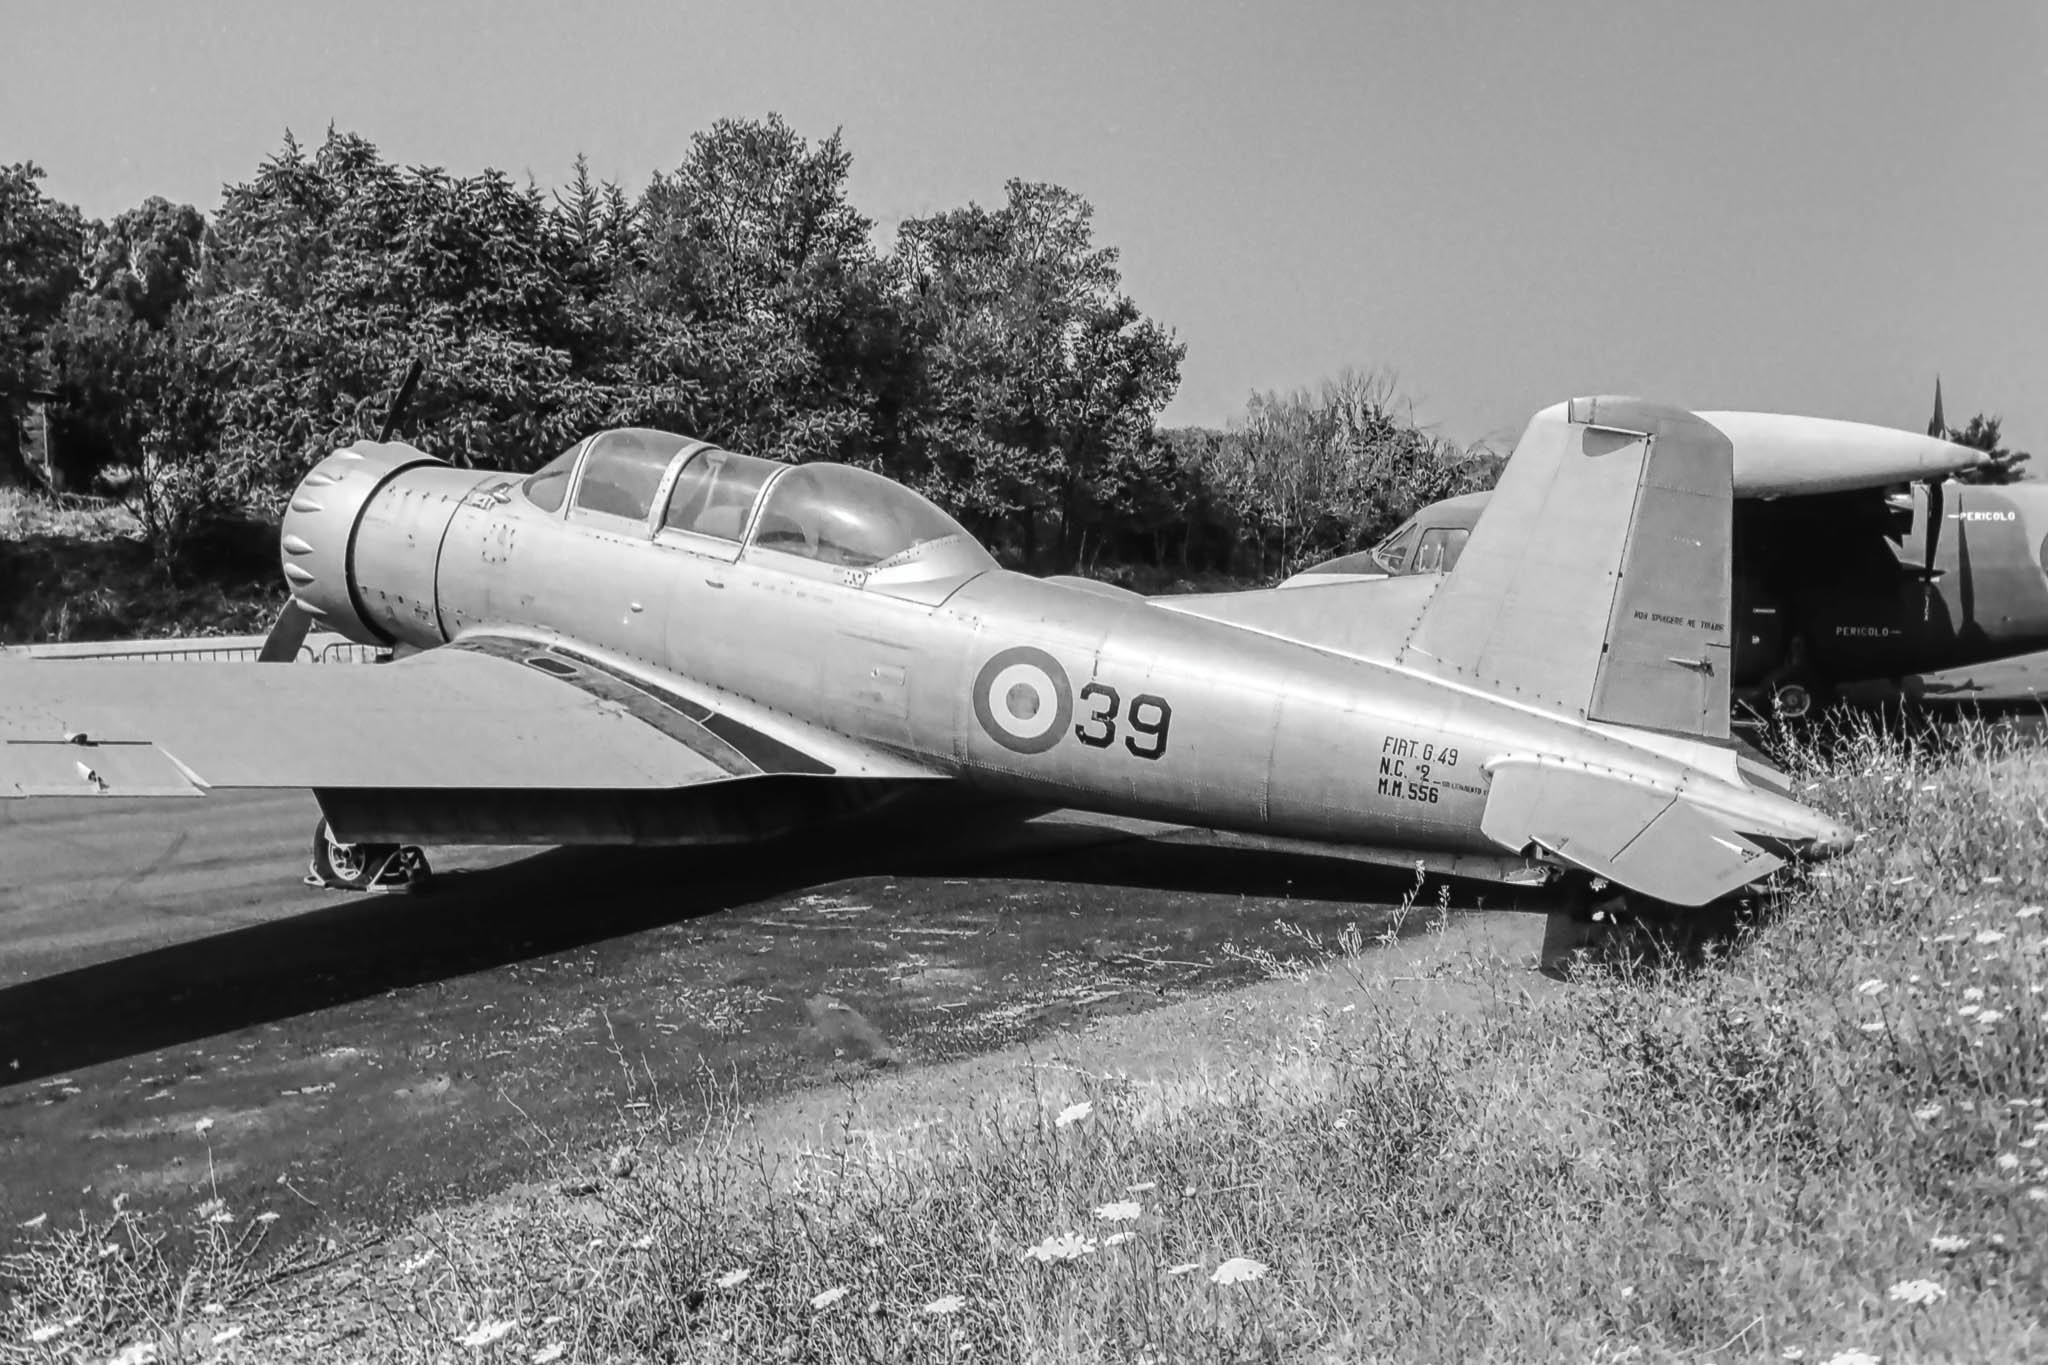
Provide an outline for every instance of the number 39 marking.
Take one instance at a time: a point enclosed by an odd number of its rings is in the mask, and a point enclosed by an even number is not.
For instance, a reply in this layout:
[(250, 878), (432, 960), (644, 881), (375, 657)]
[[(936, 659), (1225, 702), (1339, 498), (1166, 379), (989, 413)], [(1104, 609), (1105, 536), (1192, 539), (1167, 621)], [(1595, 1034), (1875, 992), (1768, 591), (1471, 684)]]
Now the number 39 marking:
[[(1148, 693), (1133, 697), (1125, 722), (1133, 734), (1125, 738), (1124, 746), (1132, 755), (1154, 761), (1163, 756), (1167, 746), (1172, 713), (1170, 704), (1162, 698)], [(1121, 697), (1114, 687), (1098, 682), (1090, 682), (1079, 689), (1078, 700), (1086, 712), (1082, 723), (1075, 727), (1075, 736), (1082, 744), (1096, 748), (1109, 748), (1116, 742)]]

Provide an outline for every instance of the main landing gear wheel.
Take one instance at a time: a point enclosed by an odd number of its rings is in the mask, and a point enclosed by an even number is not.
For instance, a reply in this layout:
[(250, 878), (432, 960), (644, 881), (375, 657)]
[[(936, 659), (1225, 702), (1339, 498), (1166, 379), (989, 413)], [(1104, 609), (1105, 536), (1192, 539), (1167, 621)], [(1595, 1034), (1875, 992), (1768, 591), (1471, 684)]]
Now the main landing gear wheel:
[(314, 831), (307, 884), (329, 888), (359, 891), (376, 890), (422, 890), (430, 879), (431, 870), (423, 850), (411, 845), (342, 842), (324, 817)]

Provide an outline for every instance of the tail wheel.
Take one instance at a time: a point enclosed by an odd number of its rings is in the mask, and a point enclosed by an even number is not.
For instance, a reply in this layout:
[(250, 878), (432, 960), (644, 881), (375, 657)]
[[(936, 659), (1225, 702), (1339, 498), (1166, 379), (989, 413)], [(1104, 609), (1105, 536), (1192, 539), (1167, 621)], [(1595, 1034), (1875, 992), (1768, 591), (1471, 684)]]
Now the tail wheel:
[(336, 837), (328, 821), (323, 817), (316, 828), (312, 843), (311, 880), (328, 887), (358, 891), (369, 889), (383, 876), (387, 868), (401, 853), (401, 846), (389, 844), (358, 844), (343, 842)]
[(1778, 686), (1772, 694), (1772, 703), (1777, 717), (1787, 720), (1796, 720), (1805, 717), (1813, 708), (1813, 695), (1807, 687), (1798, 683), (1786, 683)]

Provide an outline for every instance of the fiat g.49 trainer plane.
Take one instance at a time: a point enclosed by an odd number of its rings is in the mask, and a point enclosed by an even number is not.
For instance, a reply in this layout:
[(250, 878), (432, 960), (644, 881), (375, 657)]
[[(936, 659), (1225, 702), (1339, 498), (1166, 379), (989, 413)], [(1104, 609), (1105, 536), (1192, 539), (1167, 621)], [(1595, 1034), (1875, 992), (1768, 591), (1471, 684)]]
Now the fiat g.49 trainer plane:
[(898, 802), (976, 798), (1110, 812), (1344, 849), (1366, 859), (1504, 881), (1610, 882), (1646, 905), (1701, 906), (1799, 859), (1849, 848), (1849, 831), (1789, 797), (1779, 775), (1739, 759), (1729, 737), (1731, 442), (1717, 427), (1674, 407), (1605, 396), (1556, 405), (1533, 418), (1451, 573), (1156, 601), (1097, 584), (1011, 573), (931, 501), (878, 474), (836, 464), (786, 466), (654, 430), (616, 429), (590, 437), (530, 477), (455, 469), (403, 444), (363, 442), (321, 460), (293, 494), (280, 534), (291, 599), (271, 652), (289, 658), (308, 620), (402, 653), (388, 666), (341, 667), (33, 661), (0, 662), (0, 797), (192, 796), (214, 788), (310, 788), (324, 813), (313, 847), (319, 877), (343, 886), (424, 870), (416, 845), (447, 843), (687, 845), (765, 839)]

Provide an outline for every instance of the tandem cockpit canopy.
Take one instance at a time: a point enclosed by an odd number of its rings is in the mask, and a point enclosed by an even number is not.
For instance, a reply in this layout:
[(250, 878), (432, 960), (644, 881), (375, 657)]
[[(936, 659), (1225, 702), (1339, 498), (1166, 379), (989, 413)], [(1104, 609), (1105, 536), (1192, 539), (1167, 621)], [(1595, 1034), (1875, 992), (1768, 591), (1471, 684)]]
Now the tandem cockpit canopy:
[(928, 499), (886, 477), (852, 466), (824, 463), (797, 466), (735, 453), (683, 436), (649, 429), (621, 428), (598, 433), (575, 445), (523, 482), (523, 493), (538, 509), (584, 523), (619, 532), (634, 524), (666, 544), (745, 546), (745, 553), (785, 555), (840, 569), (899, 578), (956, 577), (994, 567), (995, 560), (966, 530)]

